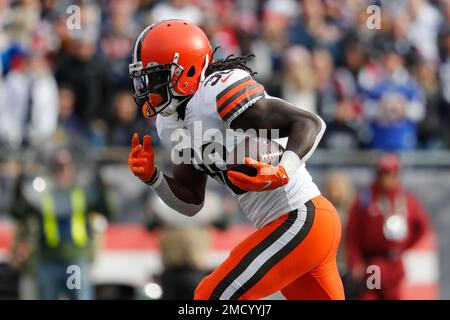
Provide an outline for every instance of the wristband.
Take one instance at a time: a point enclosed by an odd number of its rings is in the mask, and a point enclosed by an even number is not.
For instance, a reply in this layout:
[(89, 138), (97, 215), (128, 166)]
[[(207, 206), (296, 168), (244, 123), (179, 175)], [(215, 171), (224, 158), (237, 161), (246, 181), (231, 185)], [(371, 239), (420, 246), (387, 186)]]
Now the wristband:
[(152, 178), (149, 181), (145, 182), (144, 183), (148, 185), (148, 186), (153, 189), (157, 188), (160, 185), (163, 178), (163, 174), (161, 174), (159, 169), (157, 168), (159, 167), (155, 167), (155, 171)]

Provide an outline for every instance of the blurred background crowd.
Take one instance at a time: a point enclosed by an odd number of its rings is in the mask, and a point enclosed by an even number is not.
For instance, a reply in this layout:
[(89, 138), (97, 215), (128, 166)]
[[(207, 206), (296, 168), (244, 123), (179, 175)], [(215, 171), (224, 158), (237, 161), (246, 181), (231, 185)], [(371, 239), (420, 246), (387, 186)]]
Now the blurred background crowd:
[[(75, 1), (2, 0), (0, 4), (0, 46), (2, 75), (0, 97), (0, 142), (3, 147), (16, 149), (26, 144), (36, 145), (49, 138), (67, 139), (69, 143), (86, 147), (128, 146), (131, 133), (137, 129), (143, 131), (151, 129), (154, 123), (142, 120), (133, 104), (127, 71), (132, 46), (137, 34), (147, 25), (160, 19), (179, 18), (201, 25), (215, 46), (221, 46), (216, 57), (255, 53), (254, 69), (258, 72), (257, 78), (271, 95), (278, 96), (321, 115), (330, 126), (322, 146), (326, 148), (345, 149), (369, 148), (395, 150), (449, 148), (450, 66), (450, 2), (446, 0), (377, 1), (313, 0), (219, 1), (207, 0), (79, 1), (81, 29), (68, 29), (71, 11), (66, 11)], [(378, 28), (372, 29), (367, 6), (374, 3), (382, 6)]]
[[(367, 250), (394, 262), (386, 264), (386, 270), (397, 270), (385, 283), (404, 278), (404, 269), (398, 265), (401, 254), (436, 225), (440, 269), (450, 265), (443, 248), (450, 242), (444, 231), (449, 224), (448, 212), (450, 127), (450, 0), (166, 0), (57, 1), (53, 0), (0, 0), (0, 217), (14, 217), (19, 236), (30, 222), (23, 217), (32, 211), (43, 212), (47, 244), (51, 246), (52, 215), (48, 205), (33, 204), (33, 193), (42, 192), (49, 184), (72, 187), (59, 198), (67, 198), (68, 205), (58, 204), (71, 217), (71, 205), (76, 207), (76, 183), (83, 187), (86, 194), (86, 211), (100, 212), (111, 222), (144, 222), (150, 231), (159, 225), (179, 226), (185, 224), (154, 217), (160, 212), (167, 216), (168, 209), (160, 206), (144, 186), (135, 181), (125, 166), (132, 133), (152, 134), (159, 164), (170, 166), (166, 152), (161, 149), (155, 130), (155, 122), (142, 117), (133, 100), (128, 72), (133, 43), (144, 26), (162, 19), (180, 18), (200, 25), (209, 37), (214, 48), (220, 46), (215, 58), (253, 53), (257, 55), (251, 65), (267, 92), (320, 115), (327, 124), (327, 131), (319, 147), (318, 156), (311, 159), (311, 170), (317, 181), (341, 212), (343, 221), (347, 222), (347, 212), (353, 212), (352, 225), (348, 232), (360, 249), (349, 243), (350, 258), (341, 258), (355, 272), (343, 266), (343, 273), (354, 279), (363, 276), (364, 245), (373, 240), (381, 246)], [(401, 181), (397, 181), (401, 159), (390, 160), (381, 173), (379, 163), (374, 172), (372, 167), (378, 151), (407, 153), (404, 186), (419, 193), (431, 216), (421, 206), (409, 204), (417, 211), (410, 220), (409, 237), (394, 245), (395, 240), (376, 234), (369, 240), (356, 237), (361, 221), (353, 215), (365, 210), (379, 192), (391, 199), (405, 200)], [(224, 229), (226, 225), (243, 225), (246, 220), (229, 197), (216, 184), (210, 184), (211, 218), (198, 224)], [(161, 250), (183, 242), (190, 249), (192, 234), (173, 235), (170, 227), (161, 241)], [(41, 279), (59, 272), (54, 265), (47, 263), (37, 269)], [(21, 265), (20, 258), (25, 236), (13, 241), (15, 264)], [(173, 267), (171, 276), (161, 277), (173, 287), (174, 277), (181, 276), (178, 267)], [(357, 194), (367, 186), (374, 192), (365, 203)], [(396, 288), (377, 298), (400, 298)], [(434, 283), (449, 281), (449, 277), (435, 272)], [(450, 297), (450, 284), (441, 286), (441, 296)], [(83, 252), (69, 259), (88, 259), (89, 253)], [(181, 263), (201, 265), (193, 256)], [(209, 243), (201, 231), (196, 243)], [(187, 278), (194, 283), (197, 276), (188, 273)], [(350, 279), (351, 291), (359, 292)], [(84, 239), (81, 231), (73, 240)], [(177, 259), (165, 257), (164, 264)], [(46, 289), (41, 296), (52, 296)], [(78, 14), (81, 28), (76, 27)]]

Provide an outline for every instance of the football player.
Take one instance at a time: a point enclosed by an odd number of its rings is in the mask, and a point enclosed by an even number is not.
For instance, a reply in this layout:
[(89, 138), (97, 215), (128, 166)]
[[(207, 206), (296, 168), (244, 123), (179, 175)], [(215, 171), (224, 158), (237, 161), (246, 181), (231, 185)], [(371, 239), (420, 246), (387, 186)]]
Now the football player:
[[(155, 165), (151, 137), (146, 135), (141, 143), (137, 134), (133, 136), (129, 164), (131, 171), (169, 206), (183, 215), (194, 216), (203, 206), (208, 175), (222, 182), (232, 193), (249, 219), (258, 229), (233, 249), (227, 259), (200, 283), (194, 294), (194, 299), (259, 299), (280, 291), (288, 299), (344, 299), (343, 289), (336, 265), (336, 254), (341, 235), (339, 216), (332, 204), (322, 196), (305, 167), (305, 163), (316, 148), (325, 130), (325, 123), (316, 115), (291, 105), (283, 100), (269, 96), (261, 85), (252, 78), (253, 72), (245, 63), (251, 56), (226, 58), (215, 61), (209, 39), (199, 27), (183, 20), (166, 20), (148, 26), (137, 38), (129, 70), (133, 83), (135, 100), (146, 118), (156, 116), (157, 131), (162, 144), (170, 150), (178, 147), (172, 136), (176, 130), (184, 130), (199, 142), (200, 148), (213, 142), (213, 135), (194, 136), (194, 124), (200, 122), (203, 128), (225, 136), (231, 131), (241, 131), (235, 136), (242, 138), (249, 129), (278, 130), (280, 137), (287, 137), (287, 145), (279, 164), (275, 166), (246, 157), (243, 163), (256, 169), (257, 173), (254, 177), (235, 171), (229, 171), (219, 163), (207, 163), (203, 150), (192, 150), (192, 161), (174, 164), (171, 175), (165, 174)], [(233, 139), (226, 139), (225, 148), (232, 148)]]

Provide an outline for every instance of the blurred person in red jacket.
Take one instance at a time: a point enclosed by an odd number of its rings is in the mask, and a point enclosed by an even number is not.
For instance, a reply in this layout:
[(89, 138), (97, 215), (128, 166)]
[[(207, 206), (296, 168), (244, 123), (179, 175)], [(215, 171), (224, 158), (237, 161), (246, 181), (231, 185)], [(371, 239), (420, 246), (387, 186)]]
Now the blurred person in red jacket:
[[(359, 299), (385, 299), (394, 300), (400, 298), (400, 286), (405, 274), (402, 258), (406, 250), (414, 246), (430, 227), (428, 223), (427, 213), (418, 199), (413, 195), (405, 190), (400, 181), (401, 163), (399, 157), (394, 154), (382, 154), (376, 164), (374, 181), (371, 186), (361, 191), (353, 204), (347, 224), (345, 240), (352, 280), (361, 287)], [(368, 288), (367, 280), (373, 273), (369, 272), (368, 266), (377, 266), (379, 271), (380, 287), (372, 289)]]

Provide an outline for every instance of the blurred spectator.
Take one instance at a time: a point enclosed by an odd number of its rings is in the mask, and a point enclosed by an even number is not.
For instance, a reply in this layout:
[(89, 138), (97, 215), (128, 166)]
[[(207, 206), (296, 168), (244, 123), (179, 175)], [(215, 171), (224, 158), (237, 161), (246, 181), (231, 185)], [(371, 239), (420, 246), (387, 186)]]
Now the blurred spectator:
[[(345, 228), (349, 212), (354, 196), (354, 189), (349, 177), (344, 172), (333, 172), (326, 178), (325, 183), (324, 194), (333, 204), (336, 208), (340, 216), (341, 224), (345, 230)], [(337, 260), (339, 271), (342, 277), (347, 275), (348, 271), (346, 254), (344, 250), (344, 241), (342, 239), (338, 254), (338, 258)]]
[(359, 99), (358, 85), (357, 81), (359, 72), (367, 62), (367, 58), (365, 50), (362, 45), (353, 35), (349, 35), (343, 42), (342, 64), (338, 66), (334, 73), (334, 78), (336, 82), (336, 93), (339, 98), (344, 98), (354, 100), (359, 103)]
[(9, 19), (6, 20), (8, 24), (7, 26), (9, 35), (14, 41), (21, 44), (21, 45), (28, 44), (31, 39), (31, 35), (34, 33), (36, 25), (39, 23), (40, 16), (41, 4), (39, 0), (24, 0), (20, 1), (19, 0), (17, 5), (11, 8), (11, 9), (8, 13)]
[[(214, 58), (224, 58), (230, 55), (241, 55), (241, 46), (249, 44), (244, 44), (246, 32), (242, 29), (238, 31), (239, 24), (237, 23), (236, 10), (234, 3), (230, 1), (222, 1), (220, 2), (215, 2), (213, 6), (208, 13), (208, 16), (205, 16), (203, 24), (206, 33), (210, 40), (213, 47), (220, 47), (219, 51), (215, 52)], [(240, 34), (242, 38), (238, 38)]]
[(444, 140), (444, 132), (446, 126), (444, 121), (441, 118), (441, 96), (439, 92), (440, 89), (437, 68), (435, 64), (427, 61), (422, 61), (417, 65), (416, 70), (417, 75), (416, 77), (423, 91), (425, 99), (425, 109), (426, 107), (425, 118), (419, 124), (418, 138), (421, 146), (427, 149), (436, 149), (443, 148)]
[(87, 146), (88, 138), (88, 134), (86, 126), (74, 112), (75, 106), (75, 101), (76, 97), (73, 88), (69, 85), (62, 84), (60, 84), (58, 89), (59, 93), (59, 108), (58, 125), (57, 129), (52, 137), (53, 142), (59, 145), (64, 145), (80, 149)]
[[(338, 95), (337, 89), (334, 77), (334, 63), (332, 58), (328, 50), (322, 49), (316, 49), (313, 53), (313, 64), (315, 76), (315, 83), (317, 90), (318, 104), (317, 111), (321, 114), (325, 115), (333, 111), (331, 111), (336, 104), (336, 99)], [(330, 118), (326, 119), (330, 121)]]
[[(446, 145), (448, 149), (450, 146), (450, 125), (449, 127), (450, 119), (450, 22), (443, 28), (441, 37), (442, 47), (442, 63), (440, 67), (438, 72), (439, 78), (441, 85), (441, 89), (442, 103), (440, 113), (442, 123), (441, 127), (445, 134), (446, 138)], [(447, 5), (448, 9), (448, 16), (450, 16), (450, 4)]]
[(384, 49), (381, 65), (372, 63), (365, 67), (360, 74), (359, 81), (362, 88), (364, 103), (364, 111), (366, 119), (372, 119), (378, 116), (380, 113), (379, 103), (385, 94), (394, 93), (402, 95), (405, 100), (405, 116), (412, 121), (417, 122), (423, 119), (425, 112), (423, 101), (423, 94), (421, 89), (406, 67), (404, 58), (392, 45), (387, 44)]
[(135, 132), (138, 132), (141, 137), (145, 134), (149, 134), (148, 129), (150, 129), (149, 124), (154, 121), (145, 119), (139, 114), (131, 92), (128, 90), (120, 90), (115, 96), (113, 102), (114, 116), (110, 124), (108, 144), (114, 146), (121, 146), (128, 147), (132, 137)]
[(426, 0), (413, 0), (408, 1), (409, 9), (409, 13), (412, 21), (408, 31), (409, 37), (419, 51), (422, 57), (430, 61), (437, 61), (438, 57), (437, 42), (437, 38), (442, 16), (435, 6), (431, 4)]
[(4, 95), (0, 104), (0, 144), (13, 148), (19, 148), (24, 145), (36, 145), (42, 142), (54, 132), (57, 123), (58, 103), (58, 95), (56, 82), (46, 59), (39, 53), (30, 53), (18, 54), (14, 59), (14, 66), (7, 74), (4, 80)]
[(390, 151), (397, 151), (413, 149), (417, 146), (417, 130), (416, 126), (411, 120), (407, 118), (406, 113), (407, 104), (403, 96), (395, 93), (386, 93), (382, 98), (380, 102), (380, 114), (377, 118), (370, 122), (368, 135), (369, 137), (368, 144), (369, 148)]
[[(38, 178), (34, 179), (31, 187), (22, 177), (17, 185), (16, 198), (11, 207), (11, 211), (17, 222), (17, 230), (12, 262), (15, 267), (20, 267), (27, 263), (34, 271), (38, 290), (39, 298), (55, 300), (63, 295), (71, 299), (92, 299), (92, 289), (90, 281), (90, 264), (92, 260), (94, 246), (93, 233), (90, 227), (90, 214), (97, 211), (109, 215), (108, 208), (103, 192), (97, 188), (98, 184), (93, 183), (90, 188), (83, 188), (76, 182), (77, 174), (71, 154), (66, 150), (58, 150), (52, 160), (52, 176), (48, 179)], [(78, 280), (80, 288), (69, 288), (67, 284), (69, 275), (68, 270), (69, 266), (79, 267)]]
[(335, 107), (335, 113), (333, 116), (333, 120), (327, 124), (327, 129), (325, 132), (320, 145), (326, 149), (343, 151), (348, 150), (356, 150), (359, 146), (359, 129), (355, 120), (351, 102), (347, 100), (340, 100)]
[[(368, 4), (367, 0), (354, 0), (356, 1), (348, 0), (347, 4), (350, 16), (350, 24), (347, 30), (348, 34), (344, 36), (344, 39), (350, 35), (356, 39), (367, 51), (368, 55), (373, 55), (375, 50), (379, 45), (381, 41), (386, 35), (389, 32), (391, 24), (391, 17), (387, 5), (395, 3), (393, 6), (397, 8), (401, 7), (403, 0), (398, 1), (394, 0), (387, 1), (381, 0), (383, 7), (382, 13), (379, 17), (380, 19), (379, 23), (380, 28), (378, 29), (368, 28), (368, 20), (372, 12), (367, 12)], [(374, 4), (371, 1), (370, 4)]]
[(109, 110), (104, 107), (110, 105), (110, 100), (109, 91), (111, 88), (108, 82), (108, 70), (104, 60), (99, 59), (95, 56), (96, 50), (96, 44), (88, 39), (83, 38), (74, 40), (70, 44), (69, 53), (60, 56), (56, 64), (55, 72), (58, 83), (62, 83), (70, 85), (73, 89), (76, 97), (75, 104), (75, 113), (84, 122), (89, 123), (95, 119), (106, 119), (111, 115)]
[(290, 43), (302, 45), (311, 50), (317, 47), (324, 47), (337, 54), (338, 43), (342, 35), (338, 27), (330, 20), (326, 19), (325, 2), (312, 0), (303, 0), (301, 3), (301, 13), (294, 21), (289, 30)]
[(409, 36), (409, 31), (411, 27), (411, 18), (407, 13), (403, 12), (397, 12), (392, 18), (392, 29), (390, 33), (383, 40), (390, 45), (400, 54), (404, 57), (407, 64), (412, 64), (418, 59), (420, 54), (417, 49), (415, 45), (411, 40)]
[[(102, 14), (99, 1), (83, 0), (76, 4), (80, 9), (80, 28), (69, 28), (69, 35), (71, 39), (83, 39), (84, 42), (89, 42), (94, 43), (98, 42), (101, 32)], [(67, 11), (67, 7), (73, 4), (70, 1), (63, 4), (63, 12)], [(64, 16), (67, 18), (67, 15)]]
[(129, 85), (130, 80), (128, 74), (128, 66), (130, 59), (132, 47), (137, 36), (140, 31), (139, 26), (134, 16), (137, 5), (137, 1), (115, 0), (108, 2), (109, 13), (104, 24), (99, 45), (102, 58), (108, 61), (109, 73), (108, 71), (109, 81), (114, 89), (120, 88)]
[[(289, 18), (284, 15), (272, 15), (268, 13), (263, 16), (262, 31), (262, 35), (260, 39), (255, 39), (252, 44), (250, 51), (256, 53), (256, 56), (254, 62), (254, 66), (258, 73), (255, 77), (264, 84), (266, 89), (271, 95), (278, 96), (282, 96), (281, 88), (284, 50), (288, 44), (288, 38), (285, 31), (289, 23)], [(286, 61), (286, 70), (289, 68)]]
[[(396, 154), (384, 154), (378, 160), (376, 165), (374, 181), (371, 186), (360, 191), (353, 205), (348, 220), (345, 235), (345, 243), (352, 281), (359, 284), (363, 299), (400, 299), (399, 288), (405, 274), (402, 259), (406, 251), (417, 243), (425, 233), (430, 231), (427, 214), (420, 202), (415, 196), (405, 190), (400, 181), (401, 162)], [(366, 286), (366, 270), (369, 265), (374, 265), (380, 268), (380, 288), (369, 290)]]
[(317, 100), (316, 83), (311, 54), (304, 48), (300, 46), (293, 46), (286, 51), (285, 55), (284, 76), (282, 84), (282, 97), (287, 101), (297, 107), (316, 113), (318, 101)]
[(192, 0), (167, 0), (169, 1), (159, 3), (151, 10), (149, 22), (153, 23), (160, 20), (173, 19), (178, 19), (185, 20), (198, 25), (202, 24), (204, 19), (203, 14), (201, 10), (198, 6), (194, 5)]
[(264, 5), (263, 9), (267, 19), (271, 19), (277, 16), (284, 17), (288, 19), (296, 17), (300, 11), (299, 4), (297, 1), (291, 0), (268, 0)]

